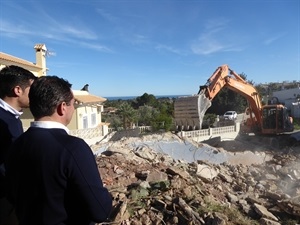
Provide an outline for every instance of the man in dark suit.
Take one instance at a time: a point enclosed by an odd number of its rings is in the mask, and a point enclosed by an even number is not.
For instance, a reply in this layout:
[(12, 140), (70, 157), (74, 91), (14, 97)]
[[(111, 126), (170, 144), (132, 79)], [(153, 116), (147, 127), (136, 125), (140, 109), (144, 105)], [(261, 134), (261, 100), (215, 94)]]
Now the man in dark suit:
[(17, 224), (12, 205), (8, 202), (6, 197), (4, 185), (5, 181), (5, 173), (4, 162), (7, 155), (9, 149), (14, 140), (18, 137), (23, 133), (23, 128), (22, 123), (19, 117), (21, 116), (23, 108), (29, 108), (29, 100), (28, 95), (30, 87), (32, 83), (36, 78), (34, 74), (27, 70), (21, 67), (12, 65), (3, 68), (0, 72), (0, 225)]
[(5, 166), (9, 192), (9, 199), (15, 207), (17, 216), (21, 225), (24, 224), (36, 225), (45, 224), (56, 224), (65, 225), (69, 224), (88, 225), (106, 221), (110, 214), (112, 207), (112, 198), (108, 191), (103, 185), (94, 156), (90, 148), (85, 141), (77, 137), (69, 136), (67, 126), (70, 122), (74, 111), (74, 97), (71, 88), (71, 84), (65, 80), (52, 75), (38, 78), (32, 85), (29, 93), (30, 109), (35, 119), (31, 124), (30, 128), (15, 141), (9, 153)]

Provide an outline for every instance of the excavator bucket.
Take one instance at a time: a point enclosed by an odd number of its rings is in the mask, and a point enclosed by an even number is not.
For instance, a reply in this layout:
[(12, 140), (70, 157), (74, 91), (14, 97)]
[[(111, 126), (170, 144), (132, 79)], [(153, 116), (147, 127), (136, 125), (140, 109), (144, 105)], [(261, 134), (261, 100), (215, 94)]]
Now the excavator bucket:
[(207, 98), (203, 92), (202, 93), (192, 96), (184, 97), (180, 97), (175, 100), (174, 105), (174, 114), (176, 129), (180, 131), (197, 130), (201, 129), (202, 127), (203, 118), (207, 110), (211, 105), (211, 101)]

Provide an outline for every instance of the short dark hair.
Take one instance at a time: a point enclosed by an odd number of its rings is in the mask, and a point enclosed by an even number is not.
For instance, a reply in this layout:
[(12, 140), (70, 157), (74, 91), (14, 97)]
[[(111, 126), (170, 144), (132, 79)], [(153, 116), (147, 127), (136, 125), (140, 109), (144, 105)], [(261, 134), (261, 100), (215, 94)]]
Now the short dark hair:
[(74, 98), (73, 93), (71, 89), (71, 85), (68, 81), (63, 79), (56, 76), (43, 76), (35, 80), (31, 86), (29, 93), (30, 110), (36, 120), (37, 119), (47, 116), (51, 116), (55, 111), (57, 106), (62, 103), (66, 101), (66, 104), (70, 104), (71, 100)]
[(31, 85), (31, 80), (36, 80), (37, 78), (33, 73), (28, 70), (18, 66), (12, 65), (8, 66), (7, 66), (0, 70), (0, 98), (9, 97), (13, 96), (14, 94), (13, 90), (16, 86), (20, 86), (23, 90)]

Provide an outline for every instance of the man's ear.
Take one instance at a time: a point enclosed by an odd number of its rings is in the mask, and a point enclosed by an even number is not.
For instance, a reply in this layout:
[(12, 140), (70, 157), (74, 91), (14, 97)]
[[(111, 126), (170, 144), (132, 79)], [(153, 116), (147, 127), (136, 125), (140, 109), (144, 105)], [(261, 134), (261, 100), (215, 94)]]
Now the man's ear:
[(19, 96), (23, 93), (23, 89), (19, 86), (15, 86), (13, 89), (13, 93), (15, 96)]
[(63, 102), (57, 106), (57, 111), (58, 115), (62, 116), (63, 115), (64, 115), (66, 110), (67, 104), (64, 102)]

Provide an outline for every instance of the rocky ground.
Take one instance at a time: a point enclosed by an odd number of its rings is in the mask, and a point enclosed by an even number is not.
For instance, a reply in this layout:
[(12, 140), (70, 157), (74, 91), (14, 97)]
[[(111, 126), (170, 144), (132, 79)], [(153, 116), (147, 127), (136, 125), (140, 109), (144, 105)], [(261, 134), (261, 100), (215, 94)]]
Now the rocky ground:
[[(300, 224), (300, 148), (296, 146), (289, 146), (288, 139), (260, 137), (239, 137), (235, 140), (221, 142), (216, 141), (209, 143), (218, 152), (229, 152), (234, 155), (240, 153), (243, 157), (234, 161), (217, 164), (201, 160), (193, 162), (186, 162), (182, 160), (175, 160), (168, 155), (157, 152), (148, 145), (135, 147), (132, 143), (139, 141), (172, 141), (185, 142), (175, 134), (167, 133), (145, 135), (138, 137), (124, 137), (118, 140), (101, 142), (91, 146), (96, 155), (98, 149), (106, 149), (97, 155), (96, 159), (103, 182), (113, 196), (114, 209), (109, 222), (104, 224), (144, 225), (157, 224), (169, 225), (178, 224), (186, 225), (199, 224), (219, 225), (232, 224), (243, 224), (247, 225), (254, 224)], [(251, 151), (253, 155), (264, 152), (268, 156), (261, 162), (252, 162), (246, 151)], [(199, 147), (209, 144), (207, 143), (193, 143)]]

